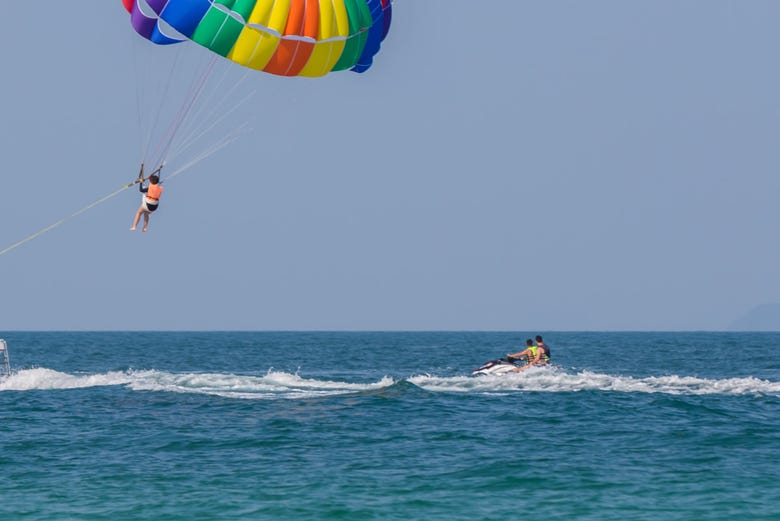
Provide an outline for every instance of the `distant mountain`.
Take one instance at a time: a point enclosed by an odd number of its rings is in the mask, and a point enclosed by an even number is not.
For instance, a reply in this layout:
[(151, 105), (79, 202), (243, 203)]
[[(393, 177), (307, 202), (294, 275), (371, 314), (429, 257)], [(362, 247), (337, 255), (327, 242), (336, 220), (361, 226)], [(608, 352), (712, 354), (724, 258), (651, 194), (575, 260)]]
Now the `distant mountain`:
[(733, 322), (728, 328), (729, 330), (742, 331), (780, 331), (780, 303), (768, 303), (757, 306), (741, 317)]

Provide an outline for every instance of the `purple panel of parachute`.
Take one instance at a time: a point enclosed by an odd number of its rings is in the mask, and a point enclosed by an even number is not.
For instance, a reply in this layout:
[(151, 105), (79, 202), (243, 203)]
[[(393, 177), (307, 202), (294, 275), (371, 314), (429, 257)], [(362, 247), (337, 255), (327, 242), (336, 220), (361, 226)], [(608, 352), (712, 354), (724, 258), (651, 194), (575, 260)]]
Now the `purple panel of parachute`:
[(143, 9), (138, 1), (134, 0), (122, 0), (125, 7), (131, 15), (131, 23), (133, 27), (138, 34), (151, 41), (158, 44), (169, 44), (181, 42), (182, 39), (165, 35), (161, 30), (159, 24), (159, 14), (167, 2), (167, 0), (145, 0)]

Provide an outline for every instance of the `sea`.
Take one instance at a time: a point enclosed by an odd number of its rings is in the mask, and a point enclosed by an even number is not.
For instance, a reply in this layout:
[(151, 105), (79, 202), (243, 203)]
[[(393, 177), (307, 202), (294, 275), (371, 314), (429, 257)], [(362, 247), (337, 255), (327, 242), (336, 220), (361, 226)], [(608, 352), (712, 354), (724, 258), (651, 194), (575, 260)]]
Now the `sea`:
[[(13, 373), (0, 382), (0, 520), (17, 520), (616, 520), (780, 520), (780, 333), (666, 332), (518, 332), (5, 332)], [(538, 333), (550, 346), (554, 365), (503, 376), (472, 376), (470, 371), (487, 361), (516, 351)]]

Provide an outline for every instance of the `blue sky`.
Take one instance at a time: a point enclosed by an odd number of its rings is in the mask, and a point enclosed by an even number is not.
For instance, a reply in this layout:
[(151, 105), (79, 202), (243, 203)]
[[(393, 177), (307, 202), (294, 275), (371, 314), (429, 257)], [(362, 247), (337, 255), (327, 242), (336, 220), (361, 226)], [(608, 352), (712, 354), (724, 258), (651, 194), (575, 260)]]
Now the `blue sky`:
[[(226, 123), (250, 125), (249, 134), (170, 181), (147, 234), (128, 232), (140, 195), (129, 190), (0, 257), (0, 330), (79, 329), (241, 329), (656, 330), (723, 329), (754, 307), (780, 301), (780, 243), (777, 239), (780, 148), (780, 69), (778, 65), (780, 4), (774, 1), (492, 1), (396, 0), (391, 32), (368, 74), (338, 73), (318, 80), (279, 78), (220, 62), (228, 80), (252, 97)], [(131, 181), (137, 174), (141, 136), (138, 94), (153, 81), (136, 67), (139, 45), (120, 1), (88, 0), (79, 4), (52, 2), (43, 13), (17, 1), (4, 6), (3, 80), (0, 84), (3, 202), (0, 206), (0, 250), (53, 223)], [(208, 52), (191, 43), (182, 53), (197, 58)]]

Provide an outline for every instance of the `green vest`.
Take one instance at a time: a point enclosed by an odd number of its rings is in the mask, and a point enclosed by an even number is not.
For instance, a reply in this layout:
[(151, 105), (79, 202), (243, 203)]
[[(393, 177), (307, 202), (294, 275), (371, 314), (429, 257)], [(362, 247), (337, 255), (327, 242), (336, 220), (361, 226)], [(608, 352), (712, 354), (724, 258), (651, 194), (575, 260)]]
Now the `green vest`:
[[(528, 346), (527, 349), (531, 351), (531, 356), (527, 359), (529, 364), (533, 362), (536, 358), (537, 354), (539, 350), (538, 346), (534, 345), (535, 346)], [(540, 358), (540, 362), (549, 363), (550, 359), (548, 355), (546, 354), (546, 350), (544, 350), (542, 355)]]

